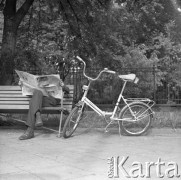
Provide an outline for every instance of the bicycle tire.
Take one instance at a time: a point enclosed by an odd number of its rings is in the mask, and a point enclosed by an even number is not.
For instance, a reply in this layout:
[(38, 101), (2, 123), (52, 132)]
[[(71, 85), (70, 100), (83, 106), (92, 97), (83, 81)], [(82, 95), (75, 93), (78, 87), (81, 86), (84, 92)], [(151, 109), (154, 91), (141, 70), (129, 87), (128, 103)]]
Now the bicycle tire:
[[(119, 121), (120, 127), (122, 131), (125, 135), (134, 136), (138, 136), (144, 134), (150, 128), (153, 118), (153, 114), (152, 112), (146, 104), (141, 102), (134, 102), (129, 105), (129, 107), (127, 106), (125, 106), (121, 112), (119, 116), (120, 116), (120, 119), (129, 118), (134, 120), (134, 118), (130, 111), (130, 109), (133, 111), (135, 116), (140, 118), (137, 120), (133, 122), (131, 120), (129, 121), (123, 121), (125, 120)], [(145, 125), (142, 123), (146, 123)], [(147, 119), (147, 120), (145, 119), (146, 117)]]
[[(77, 106), (73, 108), (66, 120), (63, 128), (63, 137), (65, 138), (69, 138), (74, 132), (79, 124), (80, 120), (81, 120), (84, 109), (83, 106), (85, 105), (80, 105), (82, 106)], [(74, 122), (72, 119), (74, 115), (77, 117), (73, 118), (76, 120)], [(72, 127), (71, 126), (70, 122), (71, 124), (71, 122), (74, 123)]]

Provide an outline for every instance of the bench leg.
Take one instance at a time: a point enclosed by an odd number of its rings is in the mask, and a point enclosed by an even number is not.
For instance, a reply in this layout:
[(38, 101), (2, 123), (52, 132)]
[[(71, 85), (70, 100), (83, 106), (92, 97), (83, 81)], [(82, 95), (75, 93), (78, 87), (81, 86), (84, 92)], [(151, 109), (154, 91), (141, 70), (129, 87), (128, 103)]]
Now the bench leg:
[[(63, 116), (63, 99), (62, 97), (61, 101), (61, 112), (60, 116), (59, 129), (58, 137), (61, 137), (60, 133), (61, 135), (61, 129)], [(64, 96), (64, 93), (62, 95), (63, 98)]]
[(60, 136), (61, 132), (61, 128), (63, 116), (63, 111), (62, 109), (60, 116), (59, 128), (58, 137), (61, 137), (61, 134)]

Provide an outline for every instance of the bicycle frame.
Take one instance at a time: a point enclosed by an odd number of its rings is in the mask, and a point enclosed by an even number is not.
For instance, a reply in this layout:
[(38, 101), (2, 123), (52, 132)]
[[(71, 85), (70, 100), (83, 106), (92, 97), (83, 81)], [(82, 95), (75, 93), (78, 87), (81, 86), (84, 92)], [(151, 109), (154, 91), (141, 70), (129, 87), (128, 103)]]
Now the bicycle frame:
[[(88, 85), (84, 85), (83, 88), (84, 92), (82, 98), (76, 105), (77, 106), (73, 108), (66, 121), (63, 130), (63, 137), (66, 138), (70, 137), (74, 132), (78, 126), (80, 121), (85, 117), (86, 113), (84, 113), (85, 107), (86, 104), (88, 106), (101, 116), (105, 118), (104, 119), (107, 123), (106, 127), (105, 128), (105, 132), (107, 132), (107, 128), (113, 123), (117, 123), (119, 127), (119, 132), (121, 136), (121, 131), (126, 135), (132, 135), (136, 136), (141, 135), (147, 131), (151, 126), (151, 121), (152, 123), (153, 117), (151, 108), (154, 104), (154, 101), (151, 100), (146, 98), (131, 98), (125, 99), (123, 95), (127, 82), (134, 82), (136, 85), (139, 79), (136, 76), (136, 75), (132, 73), (124, 75), (118, 75), (118, 77), (124, 81), (123, 85), (114, 108), (112, 112), (107, 112), (102, 110), (93, 103), (87, 96), (91, 83), (99, 79), (102, 73), (107, 72), (105, 73), (116, 74), (116, 72), (108, 69), (109, 68), (105, 68), (95, 77), (94, 78), (87, 75), (86, 75), (85, 71), (86, 67), (86, 63), (78, 56), (76, 58), (81, 62), (83, 63), (83, 74), (88, 80)], [(124, 104), (124, 107), (122, 108), (119, 107), (121, 102), (122, 100)], [(105, 117), (108, 115), (110, 117)], [(146, 119), (144, 118), (147, 117)], [(129, 121), (127, 122), (124, 121)]]
[[(132, 119), (126, 118), (122, 119), (116, 118), (116, 113), (119, 107), (120, 100), (122, 99), (124, 101), (125, 105), (129, 107), (129, 102), (128, 104), (127, 99), (124, 98), (123, 93), (126, 86), (127, 81), (124, 81), (124, 83), (121, 91), (118, 98), (115, 106), (113, 110), (113, 112), (109, 112), (103, 111), (98, 107), (90, 100), (86, 97), (91, 84), (91, 82), (89, 82), (88, 86), (85, 86), (84, 84), (83, 88), (84, 92), (83, 96), (81, 100), (82, 103), (84, 103), (94, 110), (95, 112), (104, 117), (107, 115), (111, 116), (110, 119), (112, 120), (129, 121), (133, 121)], [(135, 118), (135, 119), (138, 119), (138, 117), (136, 118), (136, 117), (132, 111), (130, 107), (130, 111)], [(143, 112), (139, 117), (144, 113), (146, 112)]]

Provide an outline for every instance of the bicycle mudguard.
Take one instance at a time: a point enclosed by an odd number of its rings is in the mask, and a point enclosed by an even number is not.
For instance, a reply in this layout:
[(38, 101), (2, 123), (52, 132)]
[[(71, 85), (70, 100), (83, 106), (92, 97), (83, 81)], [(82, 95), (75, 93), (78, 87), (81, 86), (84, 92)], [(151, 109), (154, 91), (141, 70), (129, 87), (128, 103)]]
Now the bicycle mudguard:
[[(150, 114), (153, 116), (154, 112), (155, 113), (148, 104), (145, 103), (140, 101), (134, 101), (136, 102), (132, 102), (127, 105), (125, 105), (122, 109), (119, 114), (122, 114), (120, 113), (124, 112), (125, 109), (131, 105), (137, 104), (141, 104), (147, 106), (148, 108), (151, 112)], [(153, 117), (152, 116), (152, 118), (153, 118)]]

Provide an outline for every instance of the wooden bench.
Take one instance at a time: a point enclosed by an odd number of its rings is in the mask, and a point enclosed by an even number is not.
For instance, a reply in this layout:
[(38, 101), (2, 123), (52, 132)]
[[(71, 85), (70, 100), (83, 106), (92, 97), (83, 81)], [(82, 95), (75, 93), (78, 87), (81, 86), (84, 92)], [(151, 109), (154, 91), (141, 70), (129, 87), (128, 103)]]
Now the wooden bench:
[[(22, 92), (20, 86), (0, 86), (0, 113), (8, 113), (21, 114), (28, 113), (29, 107), (29, 101), (31, 98), (32, 97), (22, 96)], [(59, 131), (57, 132), (59, 132), (58, 136), (60, 136), (61, 131), (61, 127), (62, 123), (63, 113), (66, 114), (71, 111), (73, 103), (74, 86), (72, 85), (65, 85), (70, 88), (68, 89), (70, 90), (69, 94), (64, 94), (63, 92), (63, 98), (58, 106), (54, 107), (43, 107), (42, 110), (42, 114), (60, 114)], [(19, 121), (24, 122), (24, 121), (19, 120)], [(17, 120), (19, 119), (14, 119)], [(50, 128), (45, 128), (48, 129)]]

